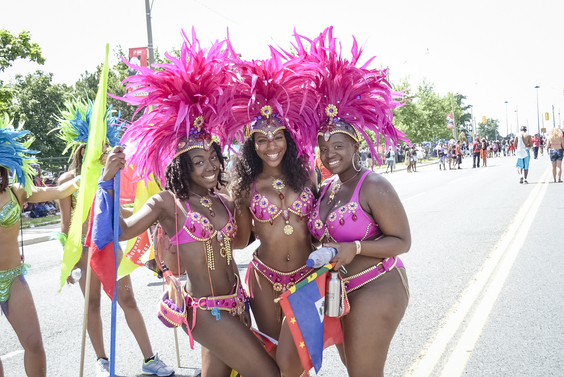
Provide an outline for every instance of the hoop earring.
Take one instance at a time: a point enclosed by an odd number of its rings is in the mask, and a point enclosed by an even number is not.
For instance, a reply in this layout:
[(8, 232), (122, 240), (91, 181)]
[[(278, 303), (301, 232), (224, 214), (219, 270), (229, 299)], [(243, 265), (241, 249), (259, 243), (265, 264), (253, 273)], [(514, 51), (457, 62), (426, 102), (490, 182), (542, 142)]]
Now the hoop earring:
[(354, 159), (356, 154), (358, 154), (359, 158), (359, 164), (360, 162), (360, 154), (357, 150), (352, 156), (352, 165), (355, 170), (355, 171), (360, 172), (362, 168), (362, 164), (361, 163), (358, 169), (357, 169), (355, 165)]

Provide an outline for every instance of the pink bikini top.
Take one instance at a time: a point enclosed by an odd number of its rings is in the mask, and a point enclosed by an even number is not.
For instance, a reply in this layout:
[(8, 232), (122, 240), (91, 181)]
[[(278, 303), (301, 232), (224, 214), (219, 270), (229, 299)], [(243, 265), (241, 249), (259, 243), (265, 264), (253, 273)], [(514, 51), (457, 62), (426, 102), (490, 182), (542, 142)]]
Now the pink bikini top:
[[(250, 206), (250, 210), (255, 220), (261, 222), (269, 222), (273, 220), (283, 213), (284, 210), (271, 203), (265, 196), (256, 192), (256, 181), (253, 185), (253, 195)], [(308, 218), (311, 212), (315, 199), (315, 198), (310, 188), (306, 187), (288, 209), (289, 212), (293, 213), (301, 218)]]
[(323, 189), (320, 198), (313, 208), (312, 214), (308, 222), (308, 227), (312, 235), (317, 239), (321, 241), (348, 242), (359, 240), (361, 241), (381, 234), (378, 224), (372, 218), (366, 214), (360, 205), (359, 196), (360, 189), (364, 180), (371, 171), (366, 171), (359, 181), (349, 202), (328, 214), (325, 224), (321, 219), (319, 213), (319, 205), (323, 199), (328, 189), (336, 177), (328, 182)]
[(220, 231), (216, 230), (208, 218), (200, 213), (191, 211), (188, 202), (185, 202), (187, 209), (186, 220), (183, 227), (172, 237), (170, 239), (171, 244), (175, 245), (198, 241), (202, 242), (210, 240), (214, 237), (217, 237), (218, 242), (222, 242), (223, 238), (232, 239), (235, 237), (237, 230), (237, 226), (228, 207), (225, 204), (220, 195), (218, 197), (226, 209), (229, 215), (229, 219), (225, 226)]

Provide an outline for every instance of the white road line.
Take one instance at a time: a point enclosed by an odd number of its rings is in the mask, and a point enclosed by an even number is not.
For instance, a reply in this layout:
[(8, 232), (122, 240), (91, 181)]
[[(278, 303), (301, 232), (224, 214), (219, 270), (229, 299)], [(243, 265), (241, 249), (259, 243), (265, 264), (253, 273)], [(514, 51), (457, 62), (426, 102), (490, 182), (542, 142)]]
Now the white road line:
[(510, 245), (498, 271), (489, 285), (481, 302), (472, 317), (467, 327), (445, 366), (441, 375), (443, 377), (456, 377), (462, 375), (472, 351), (480, 335), (494, 305), (507, 278), (516, 258), (524, 243), (540, 205), (548, 187), (548, 179), (550, 171), (548, 169), (541, 179), (538, 192), (535, 195), (535, 199), (528, 211), (519, 229), (518, 233), (513, 241)]
[(7, 359), (18, 355), (24, 353), (24, 350), (17, 350), (19, 351), (14, 351), (7, 354), (1, 356), (0, 359), (5, 360)]
[(415, 198), (420, 196), (424, 194), (425, 193), (421, 193), (416, 195), (415, 195), (408, 198), (402, 200), (402, 202), (406, 202), (407, 201)]
[[(457, 331), (464, 319), (493, 273), (501, 258), (505, 253), (524, 221), (537, 196), (541, 190), (546, 185), (542, 184), (535, 187), (520, 209), (505, 233), (498, 242), (480, 269), (473, 277), (458, 301), (451, 309), (447, 315), (445, 320), (432, 341), (425, 346), (418, 359), (411, 367), (405, 376), (412, 377), (425, 377), (430, 375), (433, 371), (437, 363), (444, 353), (447, 345)], [(541, 182), (545, 181), (550, 173), (551, 168), (549, 165), (542, 177)]]

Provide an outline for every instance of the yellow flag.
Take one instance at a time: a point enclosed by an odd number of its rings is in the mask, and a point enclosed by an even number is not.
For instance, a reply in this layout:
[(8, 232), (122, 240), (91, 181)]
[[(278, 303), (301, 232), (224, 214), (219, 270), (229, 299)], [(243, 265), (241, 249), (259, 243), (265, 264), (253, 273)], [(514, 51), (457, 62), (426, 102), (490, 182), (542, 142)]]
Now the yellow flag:
[(67, 241), (64, 248), (64, 252), (61, 269), (60, 286), (63, 286), (72, 269), (81, 257), (82, 249), (82, 225), (86, 221), (95, 196), (97, 185), (103, 166), (99, 160), (103, 152), (103, 146), (106, 139), (106, 100), (108, 72), (108, 64), (109, 44), (106, 44), (105, 59), (97, 94), (93, 107), (90, 128), (84, 161), (82, 166), (80, 188), (76, 206), (73, 215)]

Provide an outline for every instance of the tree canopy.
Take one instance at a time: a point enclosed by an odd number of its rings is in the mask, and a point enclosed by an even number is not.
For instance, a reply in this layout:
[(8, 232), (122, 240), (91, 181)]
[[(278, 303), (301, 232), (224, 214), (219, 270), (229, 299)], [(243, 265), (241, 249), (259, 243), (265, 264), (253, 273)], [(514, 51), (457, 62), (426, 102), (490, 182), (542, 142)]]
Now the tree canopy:
[(471, 117), (467, 110), (471, 107), (463, 105), (463, 102), (466, 97), (460, 94), (454, 94), (454, 101), (452, 101), (450, 93), (445, 96), (439, 95), (434, 89), (433, 85), (425, 80), (418, 86), (415, 92), (411, 87), (408, 78), (404, 78), (393, 89), (404, 92), (406, 101), (404, 106), (394, 110), (394, 123), (401, 131), (405, 133), (412, 143), (420, 143), (424, 141), (432, 141), (440, 139), (451, 139), (453, 134), (451, 129), (446, 128), (446, 114), (451, 112), (454, 104), (454, 115), (457, 127), (461, 132), (466, 132), (468, 122)]

